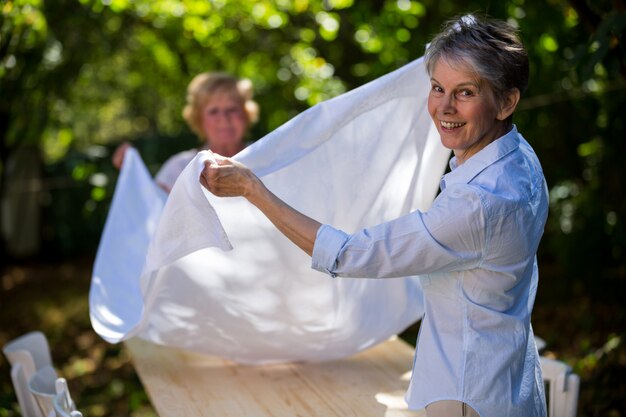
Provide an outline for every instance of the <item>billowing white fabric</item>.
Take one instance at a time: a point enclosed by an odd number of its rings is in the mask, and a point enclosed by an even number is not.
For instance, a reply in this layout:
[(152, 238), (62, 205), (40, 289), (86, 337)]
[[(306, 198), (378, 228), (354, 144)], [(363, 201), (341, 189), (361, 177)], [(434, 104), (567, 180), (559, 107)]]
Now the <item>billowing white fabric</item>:
[[(198, 180), (204, 161), (213, 155), (202, 151), (184, 170), (166, 200), (152, 181), (136, 152), (129, 153), (122, 168), (94, 267), (90, 299), (91, 319), (95, 330), (106, 340), (114, 343), (135, 336), (166, 345), (225, 357), (244, 363), (326, 360), (348, 356), (385, 340), (417, 321), (423, 313), (422, 293), (416, 276), (386, 280), (364, 279), (333, 279), (310, 268), (310, 258), (283, 236), (256, 208), (242, 198), (217, 198), (202, 188)], [(427, 112), (427, 97), (430, 86), (421, 58), (366, 85), (307, 110), (235, 156), (254, 171), (275, 194), (307, 216), (350, 232), (397, 217), (415, 209), (427, 209), (435, 195), (448, 158)]]

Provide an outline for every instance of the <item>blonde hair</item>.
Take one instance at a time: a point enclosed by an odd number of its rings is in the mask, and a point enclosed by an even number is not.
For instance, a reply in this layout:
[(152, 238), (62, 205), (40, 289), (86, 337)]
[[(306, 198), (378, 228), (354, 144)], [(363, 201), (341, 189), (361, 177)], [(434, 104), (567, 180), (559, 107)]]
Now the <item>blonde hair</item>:
[(259, 112), (258, 104), (253, 100), (253, 86), (250, 80), (246, 79), (238, 79), (228, 74), (220, 72), (205, 72), (195, 76), (189, 84), (187, 89), (186, 102), (182, 114), (189, 127), (202, 139), (206, 139), (201, 123), (202, 111), (207, 102), (217, 94), (225, 93), (230, 94), (239, 101), (246, 117), (247, 127), (249, 127), (257, 121)]

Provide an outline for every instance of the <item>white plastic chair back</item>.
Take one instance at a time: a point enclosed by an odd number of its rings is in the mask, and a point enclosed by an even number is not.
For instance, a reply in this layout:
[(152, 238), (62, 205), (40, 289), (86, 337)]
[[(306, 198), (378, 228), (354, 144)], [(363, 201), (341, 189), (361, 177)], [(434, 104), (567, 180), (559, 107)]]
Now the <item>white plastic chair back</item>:
[(52, 366), (52, 360), (48, 342), (46, 337), (41, 331), (34, 331), (25, 334), (11, 341), (4, 346), (3, 349), (4, 354), (12, 365), (16, 362), (23, 360), (23, 354), (19, 352), (27, 352), (31, 355), (35, 371), (45, 366)]
[(74, 410), (75, 411), (70, 411), (69, 413), (57, 410), (56, 410), (48, 417), (83, 417), (83, 415), (80, 411)]
[(563, 362), (545, 357), (540, 358), (545, 387), (548, 417), (576, 417), (579, 388), (579, 379), (578, 375), (574, 374), (569, 366)]
[(21, 410), (23, 417), (45, 417), (35, 400), (28, 387), (27, 378), (26, 380), (24, 369), (21, 363), (18, 362), (11, 366), (11, 378)]
[(54, 416), (59, 417), (82, 417), (82, 413), (76, 410), (75, 404), (71, 396), (65, 378), (58, 378), (56, 381), (56, 394), (53, 399)]
[(35, 374), (36, 370), (35, 362), (31, 353), (25, 350), (15, 350), (5, 354), (12, 368), (13, 367), (19, 364), (23, 373), (27, 385), (30, 378)]
[(536, 347), (538, 352), (540, 353), (545, 349), (546, 345), (547, 345), (545, 340), (537, 336), (534, 336)]
[(53, 405), (53, 399), (56, 394), (56, 388), (57, 374), (55, 370), (52, 366), (45, 366), (36, 371), (29, 381), (28, 385), (31, 393), (32, 394), (44, 415), (49, 415), (54, 410)]
[(48, 342), (44, 334), (39, 331), (33, 331), (12, 340), (3, 347), (3, 352), (11, 365), (12, 369), (13, 384), (18, 398), (18, 402), (23, 411), (23, 415), (27, 417), (46, 417), (46, 413), (39, 406), (36, 399), (31, 392), (29, 388), (29, 383), (38, 370), (47, 367), (52, 367), (52, 360)]

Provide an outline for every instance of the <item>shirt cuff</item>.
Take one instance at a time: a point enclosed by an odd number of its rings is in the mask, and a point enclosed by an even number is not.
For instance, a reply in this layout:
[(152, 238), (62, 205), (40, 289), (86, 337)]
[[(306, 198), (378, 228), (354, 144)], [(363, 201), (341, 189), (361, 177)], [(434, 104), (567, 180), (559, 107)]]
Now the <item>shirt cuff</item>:
[(337, 262), (337, 258), (341, 249), (342, 249), (349, 236), (345, 233), (330, 226), (326, 225), (322, 225), (317, 232), (312, 255), (312, 268), (328, 274), (334, 278), (338, 275), (335, 273)]

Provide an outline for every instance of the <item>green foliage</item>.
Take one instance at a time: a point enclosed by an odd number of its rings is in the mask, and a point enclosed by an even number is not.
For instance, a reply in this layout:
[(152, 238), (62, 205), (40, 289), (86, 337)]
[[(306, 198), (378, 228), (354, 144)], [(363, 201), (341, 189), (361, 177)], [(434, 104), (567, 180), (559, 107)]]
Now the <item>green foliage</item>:
[[(621, 116), (626, 65), (623, 34), (626, 27), (626, 15), (611, 2), (548, 0), (470, 1), (462, 6), (450, 0), (389, 0), (355, 1), (267, 0), (251, 2), (242, 0), (57, 0), (53, 1), (7, 0), (1, 6), (0, 39), (0, 172), (4, 180), (4, 166), (13, 149), (26, 143), (37, 144), (46, 162), (48, 174), (71, 178), (71, 190), (48, 192), (44, 236), (57, 236), (49, 242), (69, 252), (95, 246), (116, 177), (108, 165), (111, 148), (122, 140), (143, 141), (146, 161), (155, 167), (167, 157), (154, 149), (179, 149), (190, 134), (181, 117), (186, 85), (196, 73), (220, 69), (253, 80), (261, 108), (261, 121), (252, 130), (251, 141), (261, 137), (306, 108), (361, 85), (421, 56), (429, 39), (445, 20), (458, 13), (484, 12), (517, 25), (530, 53), (532, 82), (516, 113), (516, 124), (539, 153), (551, 189), (552, 209), (541, 254), (543, 260), (557, 263), (564, 271), (591, 276), (598, 271), (623, 277), (625, 241), (623, 188), (619, 184), (624, 169), (619, 157), (623, 152), (624, 123)], [(70, 210), (79, 211), (89, 226), (79, 226), (62, 218)], [(93, 186), (93, 178), (106, 181), (107, 186)]]
[[(56, 189), (47, 210), (45, 236), (67, 236), (52, 245), (67, 252), (96, 245), (77, 244), (82, 240), (95, 242), (115, 183), (115, 172), (110, 170), (108, 159), (113, 146), (123, 140), (143, 141), (146, 161), (156, 167), (168, 156), (155, 150), (165, 142), (145, 138), (190, 137), (180, 114), (188, 81), (201, 71), (223, 70), (253, 80), (261, 110), (261, 119), (250, 134), (254, 141), (308, 107), (366, 83), (422, 55), (426, 43), (446, 19), (458, 13), (484, 12), (517, 25), (530, 53), (532, 82), (516, 113), (516, 123), (540, 155), (552, 193), (552, 213), (541, 250), (543, 259), (558, 263), (564, 272), (573, 271), (588, 275), (600, 270), (623, 277), (625, 197), (619, 183), (624, 169), (620, 159), (625, 128), (621, 119), (626, 61), (623, 43), (626, 15), (606, 2), (550, 0), (470, 1), (462, 7), (450, 0), (398, 0), (354, 1), (268, 0), (251, 2), (242, 0), (57, 0), (53, 2), (9, 0), (3, 4), (0, 25), (0, 173), (13, 149), (26, 143), (38, 144), (50, 175), (72, 177), (72, 191)], [(64, 219), (66, 205), (82, 211), (82, 233)], [(92, 178), (106, 178), (107, 187), (93, 187)], [(97, 157), (89, 156), (92, 149), (101, 149)], [(86, 177), (75, 175), (90, 171)]]
[[(539, 39), (539, 46), (533, 50), (537, 55), (531, 58), (535, 63), (531, 86), (530, 99), (522, 103), (523, 132), (536, 132), (542, 140), (534, 143), (543, 162), (551, 190), (551, 213), (542, 252), (557, 261), (565, 274), (597, 280), (598, 275), (624, 278), (625, 233), (624, 226), (624, 189), (619, 179), (624, 177), (624, 165), (620, 156), (624, 150), (624, 127), (622, 114), (626, 100), (624, 93), (626, 74), (626, 52), (623, 45), (626, 14), (615, 11), (612, 4), (573, 1), (563, 11), (563, 20), (550, 16), (551, 25)], [(537, 87), (547, 89), (549, 94), (539, 91)]]

